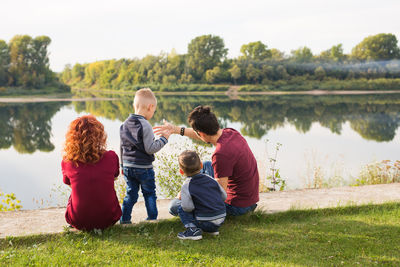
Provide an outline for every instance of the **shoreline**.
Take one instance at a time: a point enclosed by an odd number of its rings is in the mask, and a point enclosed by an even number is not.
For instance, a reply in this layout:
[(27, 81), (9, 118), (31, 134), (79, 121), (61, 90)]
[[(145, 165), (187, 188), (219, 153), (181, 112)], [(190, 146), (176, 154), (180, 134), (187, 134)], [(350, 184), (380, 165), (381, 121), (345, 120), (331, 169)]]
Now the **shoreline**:
[[(239, 92), (235, 90), (229, 90), (225, 92), (155, 92), (156, 96), (157, 95), (185, 96), (196, 95), (226, 95), (229, 97), (243, 96), (250, 95), (310, 95), (314, 96), (329, 95), (357, 95), (380, 94), (400, 94), (400, 90), (381, 90), (383, 91), (375, 90), (322, 90), (300, 91), (276, 91), (254, 92)], [(54, 96), (48, 96), (50, 97), (43, 96), (39, 97), (31, 96), (0, 97), (0, 103), (24, 103), (47, 102), (93, 101), (104, 100), (102, 101), (118, 100), (118, 97), (94, 97), (72, 98), (54, 98)], [(121, 96), (128, 94), (134, 94), (134, 92), (118, 92)], [(86, 91), (89, 92), (96, 92), (94, 91)], [(108, 93), (106, 92), (98, 92), (101, 93)], [(110, 93), (116, 93), (114, 92), (107, 92)]]

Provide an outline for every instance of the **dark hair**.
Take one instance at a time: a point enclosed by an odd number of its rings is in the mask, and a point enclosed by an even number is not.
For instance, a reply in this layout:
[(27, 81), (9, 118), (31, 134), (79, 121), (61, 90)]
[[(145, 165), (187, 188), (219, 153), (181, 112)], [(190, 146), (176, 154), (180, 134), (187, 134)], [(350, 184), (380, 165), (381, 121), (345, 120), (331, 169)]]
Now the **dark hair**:
[(220, 128), (220, 126), (216, 117), (214, 113), (211, 112), (211, 108), (208, 106), (203, 106), (201, 105), (197, 107), (189, 114), (188, 119), (188, 121), (192, 128), (197, 131), (200, 131), (208, 135), (213, 135), (217, 134), (217, 133)]
[(180, 167), (187, 176), (192, 176), (200, 172), (201, 168), (201, 161), (198, 155), (195, 151), (185, 150), (180, 154), (178, 159), (179, 165)]

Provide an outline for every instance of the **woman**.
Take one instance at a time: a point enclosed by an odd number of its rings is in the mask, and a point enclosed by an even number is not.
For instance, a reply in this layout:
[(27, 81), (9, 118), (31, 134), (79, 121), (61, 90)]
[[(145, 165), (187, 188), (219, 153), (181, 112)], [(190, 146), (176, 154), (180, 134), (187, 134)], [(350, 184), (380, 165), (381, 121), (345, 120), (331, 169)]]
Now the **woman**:
[(72, 226), (80, 230), (104, 229), (115, 224), (122, 215), (121, 210), (114, 187), (114, 181), (119, 174), (119, 162), (118, 157), (115, 152), (106, 150), (106, 142), (107, 136), (104, 130), (104, 126), (92, 115), (86, 115), (72, 121), (67, 132), (62, 163), (63, 182), (70, 186), (72, 190), (68, 203), (65, 215), (66, 221)]

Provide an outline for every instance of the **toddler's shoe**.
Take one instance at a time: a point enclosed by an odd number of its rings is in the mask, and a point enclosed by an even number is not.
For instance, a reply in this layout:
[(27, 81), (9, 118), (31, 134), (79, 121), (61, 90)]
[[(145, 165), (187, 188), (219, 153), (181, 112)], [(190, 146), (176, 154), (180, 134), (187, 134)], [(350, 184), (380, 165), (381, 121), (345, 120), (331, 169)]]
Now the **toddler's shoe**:
[(188, 239), (189, 240), (198, 240), (202, 239), (202, 231), (200, 228), (192, 227), (188, 227), (185, 232), (182, 232), (178, 233), (177, 237), (180, 239), (184, 240)]

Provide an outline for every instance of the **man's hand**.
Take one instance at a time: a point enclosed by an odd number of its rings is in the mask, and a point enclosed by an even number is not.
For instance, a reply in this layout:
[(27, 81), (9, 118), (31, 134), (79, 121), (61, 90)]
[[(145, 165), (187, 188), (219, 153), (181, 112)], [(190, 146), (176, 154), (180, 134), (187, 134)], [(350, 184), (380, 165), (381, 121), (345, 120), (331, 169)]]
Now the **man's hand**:
[[(176, 133), (179, 133), (179, 127), (174, 125), (170, 123), (165, 120), (163, 120), (164, 125), (161, 125), (153, 127), (153, 130), (155, 134), (164, 136), (165, 137), (168, 139), (169, 135)], [(166, 134), (169, 133), (168, 137), (167, 137), (162, 133)]]

